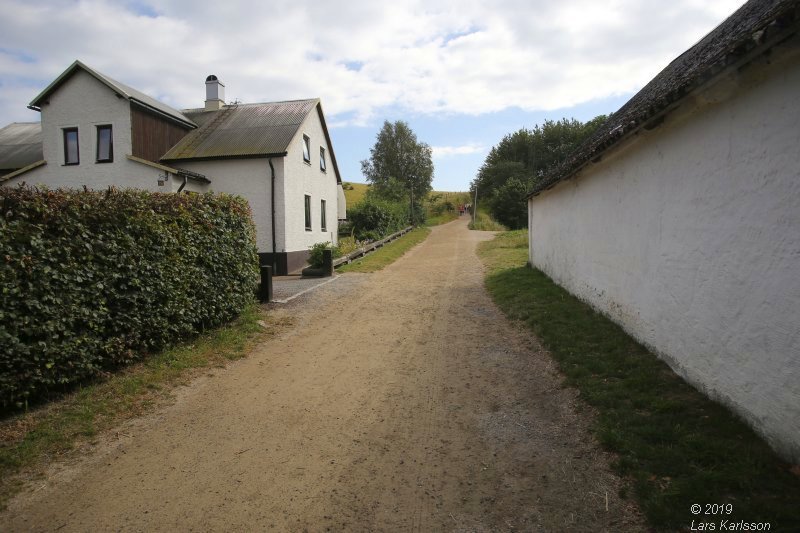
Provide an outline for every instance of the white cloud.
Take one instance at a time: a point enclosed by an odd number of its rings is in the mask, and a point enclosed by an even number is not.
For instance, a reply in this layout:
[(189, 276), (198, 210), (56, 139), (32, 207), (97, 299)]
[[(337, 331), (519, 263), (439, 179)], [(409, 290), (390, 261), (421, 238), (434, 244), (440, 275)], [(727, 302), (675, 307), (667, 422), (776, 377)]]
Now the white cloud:
[(432, 146), (433, 158), (442, 158), (463, 155), (468, 155), (486, 152), (488, 150), (484, 145), (476, 143), (470, 143), (465, 145), (453, 146)]
[(389, 106), (417, 113), (485, 113), (515, 106), (527, 110), (552, 110), (635, 90), (742, 3), (738, 0), (721, 0), (717, 2), (617, 0), (600, 3), (593, 0), (550, 1), (506, 0), (491, 2), (398, 1), (389, 3), (360, 0), (320, 3), (301, 0), (256, 3), (232, 0), (219, 4), (181, 0), (168, 0), (157, 3), (95, 0), (35, 2), (4, 0), (0, 31), (0, 123), (31, 118), (24, 106), (76, 58), (175, 107), (202, 106), (205, 76), (214, 72), (226, 85), (227, 98), (248, 102), (321, 96), (328, 116), (339, 123), (366, 123)]

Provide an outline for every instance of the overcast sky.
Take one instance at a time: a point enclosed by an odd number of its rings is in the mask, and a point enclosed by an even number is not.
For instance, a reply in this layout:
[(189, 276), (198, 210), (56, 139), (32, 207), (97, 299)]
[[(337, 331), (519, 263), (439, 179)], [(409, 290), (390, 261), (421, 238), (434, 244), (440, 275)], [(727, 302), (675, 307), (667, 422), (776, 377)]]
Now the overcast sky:
[(664, 67), (743, 4), (742, 0), (621, 0), (391, 1), (359, 0), (314, 2), (306, 0), (246, 2), (156, 1), (0, 1), (0, 126), (15, 121), (39, 121), (38, 113), (25, 109), (29, 102), (76, 59), (178, 109), (203, 106), (206, 75), (215, 73), (226, 86), (226, 98), (244, 103), (321, 97), (344, 181), (362, 181), (359, 162), (367, 157), (383, 120), (407, 120), (419, 139), (433, 146), (436, 190), (466, 190), (489, 149), (505, 134), (550, 119), (573, 117), (583, 120), (614, 111)]

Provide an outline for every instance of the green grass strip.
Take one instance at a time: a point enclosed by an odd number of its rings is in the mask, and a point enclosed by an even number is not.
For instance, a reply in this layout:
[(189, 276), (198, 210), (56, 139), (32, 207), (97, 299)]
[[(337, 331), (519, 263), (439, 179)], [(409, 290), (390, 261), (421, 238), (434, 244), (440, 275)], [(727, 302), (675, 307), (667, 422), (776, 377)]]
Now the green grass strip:
[(456, 220), (459, 216), (457, 212), (453, 211), (447, 211), (439, 215), (427, 217), (426, 226), (435, 226), (440, 225)]
[(349, 264), (343, 265), (336, 270), (340, 272), (350, 272), (367, 273), (381, 270), (394, 262), (412, 248), (426, 239), (431, 230), (426, 227), (418, 227), (405, 235), (367, 255)]
[(468, 226), (470, 230), (487, 231), (505, 231), (509, 228), (507, 228), (492, 218), (489, 213), (482, 209), (478, 209), (476, 213), (475, 220), (470, 222)]
[[(664, 363), (614, 323), (558, 286), (540, 271), (524, 266), (527, 260), (527, 230), (502, 233), (494, 240), (480, 244), (479, 253), (488, 268), (486, 285), (495, 301), (510, 318), (522, 321), (538, 336), (560, 366), (568, 385), (578, 389), (583, 400), (594, 408), (597, 414), (593, 429), (601, 445), (618, 455), (613, 467), (627, 481), (653, 529), (671, 531), (697, 529), (700, 523), (713, 523), (717, 532), (740, 524), (769, 523), (772, 531), (800, 531), (800, 480), (745, 423), (723, 406), (710, 400), (683, 381)], [(693, 514), (690, 509), (693, 504), (700, 504), (704, 513), (707, 504), (730, 504), (732, 512), (713, 516)]]
[(270, 319), (261, 308), (254, 304), (246, 308), (239, 318), (229, 325), (214, 329), (190, 341), (152, 356), (140, 363), (78, 388), (75, 392), (24, 413), (9, 416), (0, 421), (0, 507), (5, 507), (7, 500), (17, 492), (22, 483), (13, 479), (13, 475), (24, 469), (34, 470), (75, 447), (77, 443), (90, 439), (101, 431), (113, 427), (121, 421), (144, 413), (168, 396), (171, 387), (188, 381), (193, 375), (192, 370), (209, 367), (221, 367), (228, 361), (243, 357), (260, 337), (268, 332), (258, 321), (269, 323)]

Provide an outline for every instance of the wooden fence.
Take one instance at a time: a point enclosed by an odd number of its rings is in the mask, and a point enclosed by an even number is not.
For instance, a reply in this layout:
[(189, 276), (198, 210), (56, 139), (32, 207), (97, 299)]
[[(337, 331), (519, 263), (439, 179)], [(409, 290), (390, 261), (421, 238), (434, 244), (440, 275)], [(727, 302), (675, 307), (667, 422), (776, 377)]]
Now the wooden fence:
[(333, 266), (335, 268), (343, 264), (347, 264), (379, 248), (388, 243), (393, 241), (409, 232), (413, 229), (413, 226), (409, 226), (402, 230), (380, 240), (371, 243), (342, 257), (333, 260)]

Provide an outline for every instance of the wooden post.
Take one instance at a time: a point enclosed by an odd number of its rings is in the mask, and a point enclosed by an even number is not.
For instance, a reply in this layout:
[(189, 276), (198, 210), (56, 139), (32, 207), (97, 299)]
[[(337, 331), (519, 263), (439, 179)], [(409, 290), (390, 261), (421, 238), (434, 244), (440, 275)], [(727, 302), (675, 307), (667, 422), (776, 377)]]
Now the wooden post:
[(259, 289), (259, 301), (262, 303), (267, 303), (271, 301), (273, 296), (273, 279), (272, 266), (268, 265), (262, 265), (260, 268), (261, 281)]
[(322, 266), (323, 272), (325, 277), (329, 277), (333, 275), (333, 264), (332, 249), (324, 249), (323, 252), (323, 262)]

